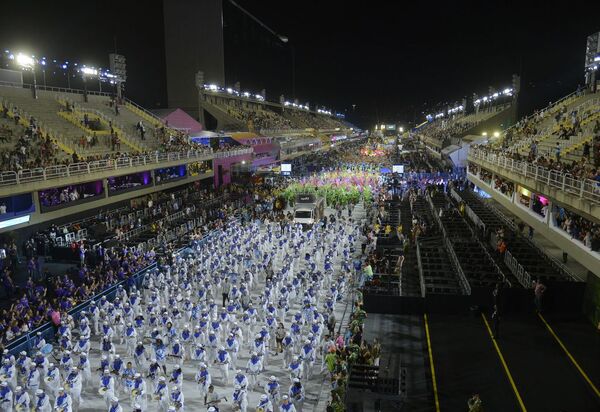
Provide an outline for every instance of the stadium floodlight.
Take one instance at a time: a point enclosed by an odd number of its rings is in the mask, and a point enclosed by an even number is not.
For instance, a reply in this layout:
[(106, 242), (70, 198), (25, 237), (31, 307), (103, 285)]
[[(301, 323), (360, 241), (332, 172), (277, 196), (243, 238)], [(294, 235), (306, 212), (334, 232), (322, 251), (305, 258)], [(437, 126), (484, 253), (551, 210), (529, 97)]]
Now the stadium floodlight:
[(244, 97), (248, 98), (250, 97), (250, 93), (248, 92), (244, 92), (243, 95)]
[(256, 99), (260, 100), (264, 99), (262, 98), (264, 97), (258, 94), (256, 94), (255, 97)]
[(228, 88), (226, 89), (227, 93), (232, 94), (233, 94), (233, 90), (232, 88)]
[(28, 56), (22, 53), (20, 53), (16, 56), (16, 60), (17, 64), (23, 68), (33, 68), (35, 64), (35, 60), (30, 56)]
[(90, 67), (83, 67), (81, 70), (81, 72), (85, 75), (95, 76), (98, 75), (98, 70)]
[(209, 90), (214, 91), (218, 91), (218, 86), (215, 84), (209, 84), (208, 87)]

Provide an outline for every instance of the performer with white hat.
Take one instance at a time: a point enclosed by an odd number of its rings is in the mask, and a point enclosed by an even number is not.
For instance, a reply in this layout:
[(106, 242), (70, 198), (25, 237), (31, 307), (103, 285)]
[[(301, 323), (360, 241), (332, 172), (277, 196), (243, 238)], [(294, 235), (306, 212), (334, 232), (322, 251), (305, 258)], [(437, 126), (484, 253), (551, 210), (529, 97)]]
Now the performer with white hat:
[(293, 403), (292, 403), (287, 395), (282, 396), (282, 403), (281, 403), (279, 408), (280, 412), (296, 412), (296, 409)]
[(217, 364), (221, 372), (222, 382), (226, 384), (229, 380), (230, 355), (222, 345), (217, 353), (217, 357), (214, 364)]
[(246, 390), (239, 385), (237, 383), (234, 387), (234, 391), (232, 395), (234, 411), (246, 412), (247, 410), (248, 403)]
[(194, 380), (198, 383), (199, 387), (200, 394), (205, 397), (208, 392), (208, 390), (211, 385), (212, 381), (210, 373), (205, 363), (200, 363), (199, 367), (199, 371), (197, 373)]
[(72, 412), (72, 399), (70, 395), (66, 392), (64, 387), (60, 387), (58, 390), (58, 395), (55, 400), (54, 404), (54, 408), (62, 412)]
[(268, 381), (265, 385), (265, 391), (268, 396), (270, 401), (275, 405), (279, 405), (280, 393), (280, 384), (275, 376), (271, 376)]
[(170, 397), (170, 406), (175, 408), (175, 411), (180, 412), (184, 412), (185, 408), (184, 407), (184, 395), (179, 386), (173, 386), (171, 390)]
[(82, 384), (84, 386), (88, 385), (91, 381), (91, 367), (88, 354), (84, 352), (79, 355), (80, 356), (78, 364), (78, 368), (81, 372)]
[(82, 389), (82, 377), (77, 367), (73, 367), (70, 372), (67, 376), (65, 383), (66, 390), (70, 395), (73, 401), (80, 407), (83, 402), (81, 395)]
[(18, 411), (29, 411), (31, 403), (29, 394), (20, 386), (16, 386), (14, 397), (15, 405), (15, 409)]
[(261, 359), (256, 352), (253, 352), (247, 364), (247, 371), (249, 375), (249, 379), (251, 387), (255, 388), (258, 382), (258, 377), (263, 369), (263, 367)]
[(50, 398), (42, 389), (38, 389), (35, 393), (35, 398), (33, 402), (34, 410), (36, 412), (51, 412), (51, 407)]
[(258, 412), (274, 412), (273, 405), (266, 394), (262, 394), (259, 402), (256, 407), (255, 411)]
[(0, 375), (2, 375), (10, 388), (11, 388), (11, 392), (16, 388), (17, 376), (16, 368), (9, 358), (4, 358), (2, 368), (0, 368)]
[(295, 408), (297, 412), (302, 412), (303, 405), (305, 397), (305, 393), (304, 388), (302, 384), (298, 378), (294, 378), (288, 392), (288, 395)]
[(147, 401), (146, 392), (147, 390), (145, 381), (139, 372), (134, 375), (134, 379), (133, 386), (131, 391), (132, 403), (140, 405), (140, 409), (147, 409)]
[(158, 377), (158, 382), (154, 391), (154, 399), (158, 401), (158, 412), (166, 412), (169, 407), (169, 394), (165, 376)]
[(55, 363), (50, 363), (48, 369), (44, 378), (44, 383), (49, 392), (55, 397), (58, 395), (58, 389), (60, 386), (61, 381), (59, 369), (53, 364)]
[(115, 395), (115, 380), (111, 374), (109, 369), (105, 369), (101, 378), (100, 379), (99, 384), (100, 384), (98, 392), (101, 396), (102, 395), (105, 402), (107, 408), (110, 408), (110, 401)]
[(7, 381), (0, 382), (0, 410), (4, 412), (12, 412), (13, 408), (13, 391), (11, 390)]
[(41, 377), (40, 370), (44, 370), (43, 369), (42, 365), (38, 365), (34, 363), (31, 364), (26, 380), (26, 384), (25, 385), (27, 390), (34, 396), (36, 392), (40, 387), (40, 379)]
[(130, 321), (124, 329), (124, 336), (126, 344), (126, 352), (128, 356), (133, 356), (137, 340), (137, 332), (132, 323)]
[(110, 405), (108, 409), (108, 412), (123, 412), (123, 409), (119, 403), (119, 399), (117, 397), (113, 396), (110, 400)]

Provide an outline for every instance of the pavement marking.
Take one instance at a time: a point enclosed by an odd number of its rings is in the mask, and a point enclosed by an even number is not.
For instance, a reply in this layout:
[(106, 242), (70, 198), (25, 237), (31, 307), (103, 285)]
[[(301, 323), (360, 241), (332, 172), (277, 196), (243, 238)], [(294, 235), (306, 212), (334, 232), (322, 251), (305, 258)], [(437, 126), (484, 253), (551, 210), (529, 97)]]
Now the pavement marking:
[(430, 365), (433, 387), (434, 394), (435, 408), (436, 412), (440, 412), (440, 406), (437, 386), (437, 382), (435, 372), (434, 361), (432, 352), (432, 348), (430, 339), (430, 335), (428, 323), (428, 319), (427, 314), (424, 314), (424, 320), (426, 336)]
[(590, 386), (598, 398), (600, 398), (600, 390), (597, 388), (583, 369), (571, 354), (563, 343), (548, 323), (542, 315), (538, 312), (538, 316), (544, 324), (550, 333), (554, 338), (566, 354), (570, 361), (571, 361), (578, 371)]
[(511, 373), (505, 360), (503, 355), (497, 342), (493, 337), (493, 334), (489, 324), (484, 313), (480, 313), (484, 322), (488, 332), (491, 340), (502, 364), (509, 381), (516, 396), (521, 409), (523, 412), (527, 411), (520, 394), (517, 388)]

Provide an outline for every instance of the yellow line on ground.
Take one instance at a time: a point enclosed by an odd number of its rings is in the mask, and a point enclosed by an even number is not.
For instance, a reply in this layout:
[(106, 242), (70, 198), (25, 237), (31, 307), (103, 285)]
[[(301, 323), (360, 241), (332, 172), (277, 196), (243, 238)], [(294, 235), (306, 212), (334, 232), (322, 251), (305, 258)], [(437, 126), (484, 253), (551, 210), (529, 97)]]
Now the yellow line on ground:
[(487, 329), (489, 335), (503, 367), (513, 390), (515, 394), (521, 409), (523, 412), (527, 411), (520, 394), (517, 388), (511, 373), (506, 362), (502, 353), (499, 346), (496, 341), (493, 337), (493, 333), (487, 320), (483, 312), (481, 315)]
[(542, 315), (538, 313), (539, 318), (540, 318), (550, 333), (558, 343), (565, 353), (570, 360), (582, 376), (590, 386), (596, 395), (596, 396), (600, 398), (600, 391), (594, 384), (582, 368), (567, 349), (566, 347), (556, 334), (554, 331)]
[(427, 314), (424, 314), (424, 318), (426, 337), (430, 362), (430, 366), (432, 378), (433, 385), (434, 397), (436, 412), (440, 412), (440, 406), (437, 385), (436, 377), (435, 372), (434, 361), (432, 352), (432, 348), (430, 338), (430, 334), (429, 330)]

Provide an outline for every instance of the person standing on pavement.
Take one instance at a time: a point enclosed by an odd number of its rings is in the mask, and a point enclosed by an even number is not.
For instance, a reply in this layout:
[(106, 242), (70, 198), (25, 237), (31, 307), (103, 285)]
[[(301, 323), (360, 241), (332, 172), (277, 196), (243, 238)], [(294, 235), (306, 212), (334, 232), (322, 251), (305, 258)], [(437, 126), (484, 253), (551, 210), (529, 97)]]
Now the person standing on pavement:
[(538, 279), (539, 280), (533, 282), (534, 294), (534, 301), (536, 308), (536, 312), (541, 314), (542, 310), (542, 300), (546, 290), (546, 286)]
[(231, 285), (229, 282), (229, 278), (226, 277), (224, 280), (222, 287), (222, 293), (223, 303), (223, 307), (225, 307), (226, 302), (229, 301), (229, 294), (231, 289)]

